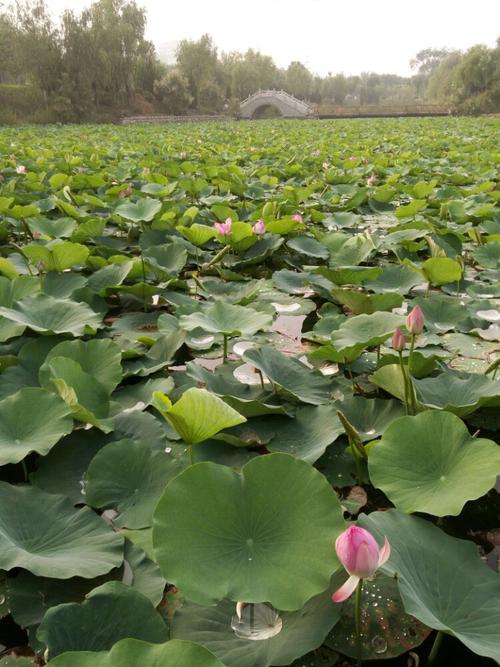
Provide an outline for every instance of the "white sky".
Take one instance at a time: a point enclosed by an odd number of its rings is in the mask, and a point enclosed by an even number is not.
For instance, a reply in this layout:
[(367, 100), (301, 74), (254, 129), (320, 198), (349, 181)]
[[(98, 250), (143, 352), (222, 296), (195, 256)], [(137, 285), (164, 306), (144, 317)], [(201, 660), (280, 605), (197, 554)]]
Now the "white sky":
[[(420, 50), (427, 47), (447, 47), (465, 49), (479, 42), (492, 46), (500, 32), (500, 1), (494, 0), (246, 0), (138, 0), (138, 4), (146, 8), (148, 16), (147, 37), (158, 46), (185, 38), (196, 39), (207, 31), (221, 51), (255, 49), (272, 56), (278, 65), (286, 67), (291, 60), (300, 60), (314, 72), (324, 75), (329, 71), (355, 74), (363, 71), (390, 72), (405, 75), (410, 74), (409, 60)], [(56, 16), (66, 8), (78, 10), (91, 4), (91, 0), (45, 0)]]

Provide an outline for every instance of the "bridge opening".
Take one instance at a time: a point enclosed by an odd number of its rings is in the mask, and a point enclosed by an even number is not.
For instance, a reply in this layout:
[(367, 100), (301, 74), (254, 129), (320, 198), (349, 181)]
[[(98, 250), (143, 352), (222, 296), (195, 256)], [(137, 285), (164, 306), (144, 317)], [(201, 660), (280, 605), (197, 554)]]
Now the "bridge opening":
[(282, 118), (282, 114), (279, 109), (275, 106), (271, 104), (263, 104), (255, 109), (252, 115), (253, 120), (254, 119)]

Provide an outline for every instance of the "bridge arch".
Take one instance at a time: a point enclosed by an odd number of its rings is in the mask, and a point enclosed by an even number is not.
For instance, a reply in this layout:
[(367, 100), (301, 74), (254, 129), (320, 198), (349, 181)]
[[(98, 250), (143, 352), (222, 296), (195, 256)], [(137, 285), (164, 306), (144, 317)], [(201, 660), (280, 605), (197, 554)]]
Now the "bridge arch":
[(303, 101), (296, 98), (282, 90), (259, 90), (242, 101), (240, 105), (240, 118), (250, 119), (258, 117), (264, 107), (275, 108), (283, 118), (304, 118), (314, 116), (314, 110), (310, 105)]

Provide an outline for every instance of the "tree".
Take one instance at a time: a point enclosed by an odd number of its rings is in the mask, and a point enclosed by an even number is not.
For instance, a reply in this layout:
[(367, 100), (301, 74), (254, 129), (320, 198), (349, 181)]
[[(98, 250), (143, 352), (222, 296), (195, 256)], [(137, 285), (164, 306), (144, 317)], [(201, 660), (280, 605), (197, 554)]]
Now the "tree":
[(193, 100), (189, 92), (189, 83), (187, 79), (176, 67), (169, 69), (162, 78), (155, 83), (154, 90), (155, 96), (160, 103), (163, 110), (167, 113), (175, 115), (185, 113), (190, 106)]
[(58, 89), (61, 79), (62, 63), (61, 40), (59, 31), (53, 22), (43, 0), (26, 0), (17, 2), (15, 20), (17, 35), (14, 51), (19, 62), (29, 77), (39, 88), (43, 95), (46, 109), (48, 109), (50, 96)]
[(241, 100), (260, 89), (267, 89), (279, 87), (281, 83), (280, 73), (272, 58), (250, 48), (245, 54), (235, 53), (223, 54), (221, 61), (221, 66), (226, 84), (226, 96)]
[(417, 69), (420, 74), (430, 75), (450, 54), (450, 50), (447, 48), (438, 49), (434, 48), (427, 48), (420, 51), (416, 54), (415, 58), (410, 61), (410, 65), (412, 69)]
[(312, 75), (308, 69), (299, 61), (291, 62), (286, 71), (286, 88), (289, 93), (301, 99), (307, 99), (310, 95), (313, 79)]
[(456, 102), (458, 110), (467, 113), (486, 113), (498, 111), (500, 107), (500, 46), (490, 49), (483, 45), (477, 45), (468, 50), (464, 57), (457, 67), (457, 97)]
[(219, 65), (217, 54), (217, 50), (214, 46), (211, 38), (208, 34), (204, 34), (198, 41), (182, 40), (176, 52), (177, 64), (180, 71), (186, 78), (188, 82), (191, 96), (193, 97), (195, 107), (198, 109), (200, 89), (204, 85), (209, 81), (215, 81), (217, 78), (217, 72)]

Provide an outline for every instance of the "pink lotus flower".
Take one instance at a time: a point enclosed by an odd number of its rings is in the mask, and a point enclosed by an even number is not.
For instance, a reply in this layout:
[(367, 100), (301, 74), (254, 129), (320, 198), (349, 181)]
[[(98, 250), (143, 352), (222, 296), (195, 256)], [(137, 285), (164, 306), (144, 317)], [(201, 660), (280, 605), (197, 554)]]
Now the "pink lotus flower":
[(302, 223), (303, 221), (302, 215), (300, 213), (296, 213), (292, 215), (292, 219), (297, 222)]
[(229, 216), (223, 224), (218, 222), (214, 223), (214, 227), (217, 233), (221, 236), (230, 236), (232, 229), (232, 220)]
[(331, 164), (327, 161), (323, 162), (322, 166), (324, 170), (328, 170), (330, 168)]
[(23, 165), (18, 165), (16, 168), (16, 173), (19, 174), (26, 174), (27, 172), (27, 170), (25, 166)]
[(371, 578), (375, 573), (389, 558), (391, 549), (387, 538), (385, 538), (383, 547), (380, 548), (371, 533), (360, 527), (352, 525), (339, 535), (336, 541), (335, 547), (337, 555), (342, 564), (349, 574), (349, 578), (332, 596), (333, 602), (343, 602), (353, 593), (361, 579)]
[(400, 328), (398, 327), (392, 337), (391, 341), (393, 349), (399, 352), (404, 350), (406, 342), (405, 336), (403, 334)]
[(408, 330), (412, 335), (416, 335), (420, 334), (423, 330), (424, 326), (424, 316), (422, 311), (418, 304), (412, 310), (407, 317), (406, 322), (406, 326)]
[(366, 181), (367, 186), (372, 186), (377, 179), (377, 176), (374, 171)]
[(252, 228), (255, 234), (260, 235), (265, 233), (266, 229), (265, 222), (261, 219), (259, 219), (253, 226)]
[(317, 157), (318, 156), (319, 156), (321, 152), (319, 148), (313, 151), (312, 155)]

